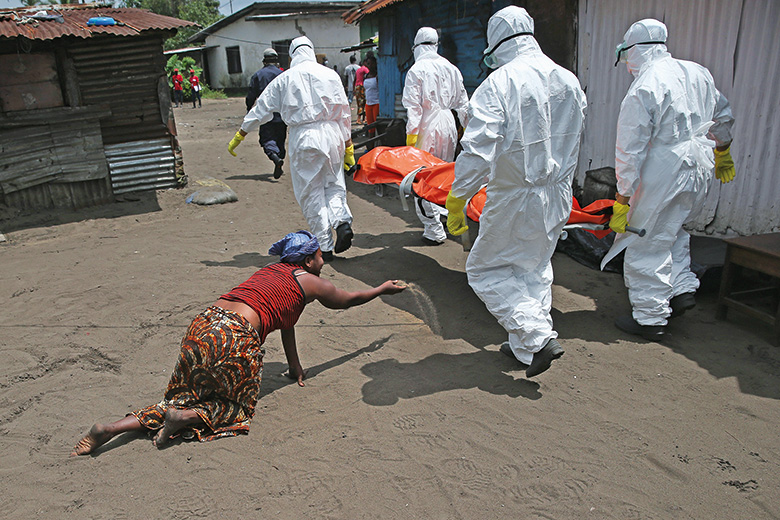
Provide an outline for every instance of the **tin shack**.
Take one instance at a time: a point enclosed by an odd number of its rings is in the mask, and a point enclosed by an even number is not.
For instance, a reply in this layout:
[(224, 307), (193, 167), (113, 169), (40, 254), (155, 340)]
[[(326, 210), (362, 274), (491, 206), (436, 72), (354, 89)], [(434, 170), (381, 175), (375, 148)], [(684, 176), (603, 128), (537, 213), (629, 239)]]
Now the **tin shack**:
[(183, 179), (181, 152), (178, 146), (163, 53), (163, 42), (180, 28), (197, 24), (137, 9), (104, 7), (99, 4), (0, 9), (0, 204), (28, 211), (46, 208), (79, 208), (113, 201), (115, 196), (123, 193), (177, 186)]

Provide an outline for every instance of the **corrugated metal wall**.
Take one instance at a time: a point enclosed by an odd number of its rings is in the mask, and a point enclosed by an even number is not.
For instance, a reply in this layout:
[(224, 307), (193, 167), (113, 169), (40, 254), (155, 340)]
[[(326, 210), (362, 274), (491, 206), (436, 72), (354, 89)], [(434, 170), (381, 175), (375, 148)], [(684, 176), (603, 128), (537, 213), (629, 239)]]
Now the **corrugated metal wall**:
[(581, 0), (579, 6), (578, 75), (588, 97), (588, 110), (584, 140), (581, 150), (578, 178), (582, 182), (586, 170), (614, 165), (614, 150), (619, 106), (633, 78), (622, 64), (614, 68), (614, 49), (632, 22), (649, 17), (663, 21), (669, 28), (668, 48), (674, 57), (699, 62), (711, 71), (718, 87), (730, 101), (736, 119), (732, 152), (737, 170), (736, 181), (722, 186), (716, 182), (711, 192), (706, 211), (695, 227), (702, 232), (750, 235), (780, 230), (780, 177), (774, 171), (780, 160), (780, 60), (780, 2), (773, 0), (694, 0), (683, 2), (671, 0)]
[(103, 148), (99, 118), (108, 113), (102, 109), (85, 107), (81, 109), (60, 108), (44, 110), (17, 112), (15, 116), (0, 124), (0, 203), (26, 210), (37, 208), (67, 208), (74, 209), (107, 202), (112, 199), (108, 178), (108, 170)]
[(102, 121), (104, 144), (112, 144), (166, 137), (170, 134), (163, 120), (158, 92), (158, 80), (165, 75), (165, 59), (162, 53), (162, 35), (129, 37), (108, 37), (99, 43), (97, 38), (74, 43), (68, 50), (75, 64), (83, 105), (109, 104), (113, 115)]
[(169, 138), (164, 138), (109, 145), (105, 145), (105, 154), (108, 161), (111, 178), (111, 183), (114, 194), (175, 187), (176, 183), (175, 170), (175, 159)]

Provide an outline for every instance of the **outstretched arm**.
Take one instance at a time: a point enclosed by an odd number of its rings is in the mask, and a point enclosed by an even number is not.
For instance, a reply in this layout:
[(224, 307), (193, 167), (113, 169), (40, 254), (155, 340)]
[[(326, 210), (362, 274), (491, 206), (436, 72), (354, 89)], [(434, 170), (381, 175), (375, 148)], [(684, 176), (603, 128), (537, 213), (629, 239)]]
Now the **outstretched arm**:
[(330, 282), (312, 274), (306, 274), (298, 277), (308, 301), (318, 300), (325, 307), (333, 309), (345, 309), (366, 303), (383, 294), (395, 294), (404, 290), (405, 286), (399, 284), (397, 280), (389, 280), (377, 287), (361, 291), (347, 291), (337, 288)]
[(282, 329), (281, 332), (282, 343), (288, 363), (289, 369), (288, 377), (297, 380), (298, 385), (302, 387), (305, 386), (303, 382), (306, 376), (306, 371), (303, 370), (298, 356), (295, 335), (295, 331), (294, 327), (287, 329)]

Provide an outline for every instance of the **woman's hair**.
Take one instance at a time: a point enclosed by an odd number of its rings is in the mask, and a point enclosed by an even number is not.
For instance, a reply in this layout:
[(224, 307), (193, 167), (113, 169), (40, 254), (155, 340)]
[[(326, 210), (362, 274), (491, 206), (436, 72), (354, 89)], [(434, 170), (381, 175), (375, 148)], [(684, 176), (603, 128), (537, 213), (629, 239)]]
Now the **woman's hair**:
[(377, 75), (377, 59), (372, 56), (370, 56), (366, 58), (365, 63), (366, 66), (369, 70), (368, 77), (372, 77)]

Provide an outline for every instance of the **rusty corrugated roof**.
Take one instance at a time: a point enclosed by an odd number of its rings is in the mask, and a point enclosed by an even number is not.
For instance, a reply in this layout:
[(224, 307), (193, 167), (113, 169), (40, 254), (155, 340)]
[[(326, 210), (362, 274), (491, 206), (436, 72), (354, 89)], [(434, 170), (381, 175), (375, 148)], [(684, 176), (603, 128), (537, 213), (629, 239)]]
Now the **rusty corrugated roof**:
[(377, 11), (394, 3), (400, 2), (404, 0), (369, 0), (346, 12), (342, 15), (342, 19), (347, 23), (355, 23), (367, 15)]
[[(50, 40), (70, 36), (84, 38), (102, 35), (133, 36), (147, 30), (171, 30), (186, 27), (198, 27), (196, 23), (156, 14), (144, 9), (103, 7), (93, 4), (79, 5), (36, 6), (28, 8), (18, 8), (0, 9), (0, 39), (22, 37), (32, 40)], [(106, 26), (87, 25), (89, 19), (94, 17), (112, 17), (118, 24)], [(31, 17), (42, 10), (50, 15), (62, 15), (62, 21), (37, 19)]]

